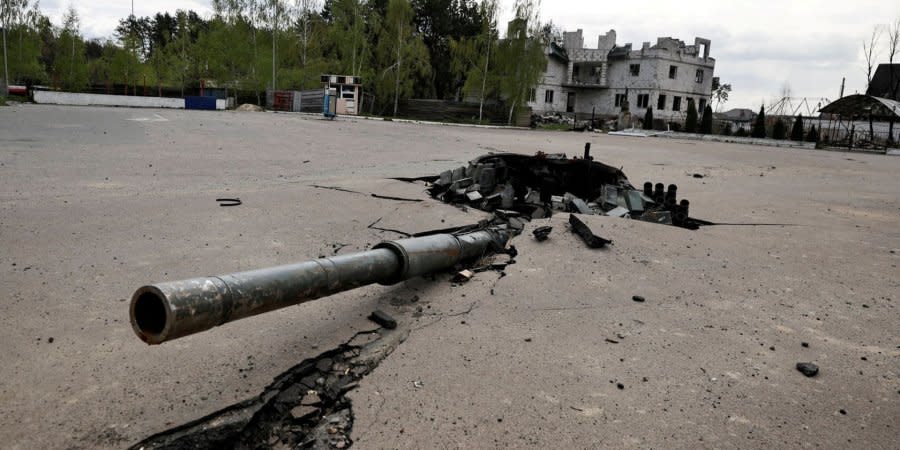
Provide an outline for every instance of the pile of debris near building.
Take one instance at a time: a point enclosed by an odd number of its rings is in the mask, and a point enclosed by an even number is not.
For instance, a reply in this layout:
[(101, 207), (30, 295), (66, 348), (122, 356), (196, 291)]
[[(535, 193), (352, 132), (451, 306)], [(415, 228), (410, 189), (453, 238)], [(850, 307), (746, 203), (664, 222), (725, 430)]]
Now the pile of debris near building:
[(435, 177), (431, 177), (430, 196), (449, 203), (469, 206), (486, 211), (494, 211), (534, 219), (550, 217), (554, 212), (569, 212), (629, 218), (693, 229), (710, 223), (689, 217), (689, 200), (677, 200), (677, 185), (645, 182), (642, 190), (633, 187), (621, 170), (593, 160), (589, 154), (590, 145), (586, 144), (584, 158), (567, 158), (565, 154), (547, 154), (540, 152), (533, 156), (506, 153), (483, 155), (470, 162), (468, 166), (446, 171)]

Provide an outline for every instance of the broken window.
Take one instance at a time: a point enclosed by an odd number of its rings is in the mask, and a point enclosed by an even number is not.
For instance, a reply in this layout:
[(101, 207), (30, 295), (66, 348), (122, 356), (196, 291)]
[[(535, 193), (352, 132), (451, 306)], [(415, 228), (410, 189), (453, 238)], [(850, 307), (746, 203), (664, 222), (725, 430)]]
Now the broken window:
[(682, 98), (680, 96), (677, 96), (673, 97), (673, 103), (672, 110), (675, 111), (680, 111), (681, 109), (681, 102)]
[(637, 107), (642, 108), (647, 108), (649, 104), (649, 94), (639, 94), (637, 97)]
[(672, 79), (676, 79), (677, 77), (677, 71), (678, 67), (674, 65), (670, 65), (669, 70), (669, 78)]
[(658, 98), (657, 106), (657, 110), (661, 110), (660, 111), (665, 109), (666, 101), (666, 95), (660, 94)]
[(630, 72), (632, 76), (638, 76), (640, 72), (640, 64), (631, 64), (630, 67)]
[(628, 97), (624, 94), (616, 94), (615, 97), (615, 102), (613, 106), (618, 107), (622, 106), (625, 102), (627, 98)]
[(698, 104), (699, 108), (699, 112), (700, 110), (701, 112), (705, 109), (707, 101), (705, 100), (707, 99), (700, 99)]
[(697, 69), (696, 73), (696, 77), (695, 79), (696, 83), (702, 83), (704, 79), (704, 70), (702, 69)]
[(528, 97), (530, 102), (535, 102), (536, 100), (536, 90), (535, 88), (531, 88), (529, 91), (529, 97)]
[(545, 91), (545, 103), (553, 103), (554, 97), (554, 91), (549, 89)]

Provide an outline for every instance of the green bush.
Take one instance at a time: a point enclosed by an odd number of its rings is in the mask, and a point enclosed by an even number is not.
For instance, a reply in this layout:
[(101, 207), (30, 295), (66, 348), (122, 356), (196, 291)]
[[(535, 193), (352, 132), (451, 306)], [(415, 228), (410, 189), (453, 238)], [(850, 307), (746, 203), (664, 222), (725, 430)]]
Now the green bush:
[(810, 129), (806, 136), (806, 140), (807, 142), (811, 142), (818, 143), (819, 141), (819, 134), (817, 129), (816, 128), (814, 124)]
[(722, 130), (721, 134), (725, 136), (731, 136), (733, 133), (732, 126), (731, 122), (726, 122)]
[(776, 121), (773, 127), (772, 138), (778, 140), (782, 140), (786, 139), (787, 135), (787, 130), (786, 125), (783, 120), (780, 118), (776, 120)]
[(804, 132), (803, 119), (802, 114), (798, 114), (794, 122), (791, 132), (791, 141), (804, 141)]
[(653, 128), (653, 112), (652, 108), (648, 107), (644, 117), (643, 125), (643, 129), (648, 130), (652, 130)]
[(741, 127), (739, 127), (737, 131), (734, 134), (735, 137), (747, 137), (748, 135), (748, 133), (745, 128)]
[(752, 129), (751, 136), (755, 138), (766, 138), (767, 136), (765, 121), (766, 120), (764, 106), (761, 106), (760, 110), (757, 116)]
[(692, 99), (689, 99), (688, 103), (686, 120), (685, 123), (685, 132), (690, 133), (696, 133), (698, 129), (698, 113), (695, 105)]
[(712, 109), (708, 104), (704, 109), (702, 119), (700, 125), (700, 134), (711, 134), (713, 126), (713, 114)]

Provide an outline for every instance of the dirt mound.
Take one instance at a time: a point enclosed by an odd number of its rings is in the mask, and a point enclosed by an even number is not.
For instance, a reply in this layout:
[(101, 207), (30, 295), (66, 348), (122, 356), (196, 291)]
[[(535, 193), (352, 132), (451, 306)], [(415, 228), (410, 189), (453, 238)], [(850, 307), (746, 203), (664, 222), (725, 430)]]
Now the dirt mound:
[(236, 108), (236, 111), (240, 111), (261, 112), (265, 110), (261, 107), (257, 105), (251, 104), (242, 104)]

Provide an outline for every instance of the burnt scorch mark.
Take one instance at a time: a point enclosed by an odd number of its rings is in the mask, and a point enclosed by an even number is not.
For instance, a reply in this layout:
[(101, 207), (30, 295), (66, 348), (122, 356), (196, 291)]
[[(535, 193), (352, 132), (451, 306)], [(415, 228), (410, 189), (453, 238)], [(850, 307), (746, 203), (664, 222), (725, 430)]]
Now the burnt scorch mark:
[(202, 418), (159, 433), (133, 445), (130, 449), (251, 449), (278, 446), (312, 448), (345, 448), (352, 445), (351, 435), (354, 418), (351, 401), (346, 395), (408, 336), (409, 330), (402, 328), (394, 330), (381, 329), (356, 333), (351, 339), (335, 348), (303, 361), (280, 375), (256, 397), (239, 402)]

